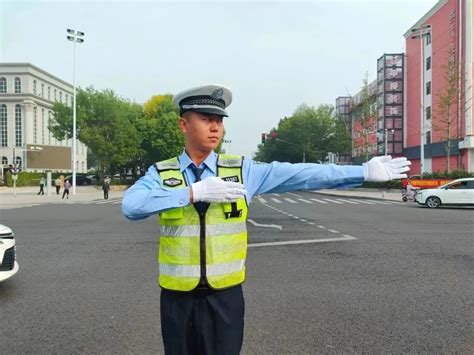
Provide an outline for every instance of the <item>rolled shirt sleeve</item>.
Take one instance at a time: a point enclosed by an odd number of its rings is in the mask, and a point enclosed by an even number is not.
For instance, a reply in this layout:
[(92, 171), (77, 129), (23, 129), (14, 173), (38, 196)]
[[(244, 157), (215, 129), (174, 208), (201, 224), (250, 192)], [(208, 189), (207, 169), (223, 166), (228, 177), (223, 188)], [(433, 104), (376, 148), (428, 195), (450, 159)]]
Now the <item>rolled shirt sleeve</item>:
[(159, 213), (166, 210), (179, 207), (183, 207), (190, 204), (189, 193), (190, 187), (168, 189), (163, 186), (162, 181), (154, 165), (152, 165), (144, 176), (137, 181), (133, 186), (128, 189), (124, 195), (122, 203), (122, 212), (125, 217), (132, 220), (136, 220), (145, 218), (151, 215)]

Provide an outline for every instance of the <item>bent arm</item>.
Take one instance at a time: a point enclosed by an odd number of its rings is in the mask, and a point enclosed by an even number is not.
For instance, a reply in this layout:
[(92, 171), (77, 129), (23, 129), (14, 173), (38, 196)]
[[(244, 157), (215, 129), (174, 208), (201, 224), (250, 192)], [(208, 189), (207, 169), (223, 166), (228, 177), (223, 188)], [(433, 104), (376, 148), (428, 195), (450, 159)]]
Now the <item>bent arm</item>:
[(137, 181), (134, 185), (127, 190), (123, 198), (122, 205), (122, 212), (125, 217), (132, 220), (144, 219), (151, 215), (159, 213), (166, 210), (179, 207), (183, 207), (190, 204), (190, 188), (188, 187), (169, 189), (164, 188), (160, 177), (153, 164), (144, 176)]

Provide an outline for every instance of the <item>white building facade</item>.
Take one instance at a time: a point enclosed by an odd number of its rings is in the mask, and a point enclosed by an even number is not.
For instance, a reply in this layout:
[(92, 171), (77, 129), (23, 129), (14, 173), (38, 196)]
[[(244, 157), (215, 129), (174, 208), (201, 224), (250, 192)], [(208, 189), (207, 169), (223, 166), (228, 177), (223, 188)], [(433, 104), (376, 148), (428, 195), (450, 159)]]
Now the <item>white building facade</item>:
[[(0, 152), (1, 166), (5, 167), (14, 164), (23, 170), (41, 172), (48, 171), (68, 173), (72, 171), (72, 140), (68, 139), (60, 141), (56, 140), (48, 128), (49, 122), (53, 115), (52, 107), (55, 102), (61, 102), (69, 107), (73, 106), (73, 86), (57, 77), (29, 63), (0, 63)], [(87, 172), (87, 148), (82, 142), (78, 141), (76, 166), (78, 172)]]

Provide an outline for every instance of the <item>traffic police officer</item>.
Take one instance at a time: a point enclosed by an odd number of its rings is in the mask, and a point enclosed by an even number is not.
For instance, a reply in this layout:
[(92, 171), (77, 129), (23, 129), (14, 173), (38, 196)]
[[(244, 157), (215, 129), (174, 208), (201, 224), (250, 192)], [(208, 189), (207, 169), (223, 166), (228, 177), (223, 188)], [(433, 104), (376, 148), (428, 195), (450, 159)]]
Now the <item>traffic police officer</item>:
[(128, 219), (137, 220), (159, 213), (160, 230), (159, 259), (161, 295), (160, 303), (162, 334), (166, 354), (239, 354), (242, 345), (244, 321), (244, 301), (241, 284), (245, 281), (245, 263), (247, 247), (246, 219), (249, 205), (254, 196), (266, 193), (286, 192), (301, 189), (315, 189), (358, 186), (364, 181), (386, 181), (405, 177), (411, 163), (404, 158), (376, 157), (361, 166), (320, 165), (311, 163), (297, 164), (274, 162), (267, 164), (236, 156), (218, 154), (214, 152), (223, 137), (224, 129), (223, 118), (228, 116), (226, 109), (232, 101), (232, 92), (222, 85), (206, 85), (176, 94), (173, 101), (180, 111), (179, 126), (185, 137), (185, 147), (181, 155), (152, 165), (146, 174), (127, 191), (122, 202), (122, 212)]

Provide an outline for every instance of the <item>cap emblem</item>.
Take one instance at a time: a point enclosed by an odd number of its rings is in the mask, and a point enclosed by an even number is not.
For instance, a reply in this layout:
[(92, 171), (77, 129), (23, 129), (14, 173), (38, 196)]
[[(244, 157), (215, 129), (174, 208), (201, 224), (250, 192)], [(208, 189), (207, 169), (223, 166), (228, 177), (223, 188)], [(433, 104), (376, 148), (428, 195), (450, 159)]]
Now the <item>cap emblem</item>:
[(219, 89), (216, 89), (212, 92), (211, 97), (216, 100), (218, 100), (222, 99), (224, 91), (222, 88), (217, 88)]

